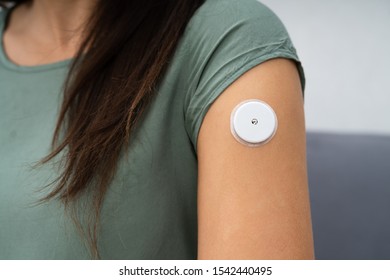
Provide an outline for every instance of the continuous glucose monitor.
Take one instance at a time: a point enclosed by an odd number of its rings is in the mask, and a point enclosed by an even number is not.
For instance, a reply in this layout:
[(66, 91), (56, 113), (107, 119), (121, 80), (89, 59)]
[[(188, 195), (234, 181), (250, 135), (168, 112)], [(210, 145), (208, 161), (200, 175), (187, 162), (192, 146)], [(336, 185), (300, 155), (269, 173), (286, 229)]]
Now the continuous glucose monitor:
[(277, 118), (273, 109), (266, 103), (257, 99), (248, 99), (238, 104), (233, 110), (231, 114), (231, 132), (237, 141), (245, 145), (252, 147), (258, 146), (269, 142), (275, 134), (277, 129)]

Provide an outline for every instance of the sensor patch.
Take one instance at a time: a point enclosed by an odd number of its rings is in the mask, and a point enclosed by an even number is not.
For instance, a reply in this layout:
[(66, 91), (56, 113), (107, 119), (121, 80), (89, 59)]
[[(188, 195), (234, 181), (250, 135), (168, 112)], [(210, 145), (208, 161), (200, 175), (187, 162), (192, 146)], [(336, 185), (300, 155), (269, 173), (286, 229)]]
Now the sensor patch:
[(241, 143), (248, 146), (258, 146), (266, 143), (272, 139), (276, 132), (277, 128), (277, 118), (273, 109), (266, 103), (257, 99), (248, 99), (238, 104), (233, 110), (231, 114), (231, 132), (236, 140)]

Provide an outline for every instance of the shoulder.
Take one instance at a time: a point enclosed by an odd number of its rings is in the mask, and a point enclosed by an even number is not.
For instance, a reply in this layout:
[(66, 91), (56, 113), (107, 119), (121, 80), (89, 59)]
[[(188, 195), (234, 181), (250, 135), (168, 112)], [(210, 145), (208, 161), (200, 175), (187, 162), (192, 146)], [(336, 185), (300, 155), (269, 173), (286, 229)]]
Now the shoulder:
[(197, 137), (203, 118), (214, 100), (231, 84), (239, 77), (255, 66), (273, 58), (286, 58), (296, 60), (303, 90), (305, 86), (304, 73), (296, 50), (285, 27), (276, 14), (263, 4), (255, 0), (206, 0), (202, 6), (197, 10), (191, 19), (185, 32), (186, 51), (185, 62), (182, 73), (189, 73), (184, 78), (190, 82), (184, 98), (184, 109), (186, 121), (186, 127), (192, 141), (196, 147)]
[[(296, 50), (284, 25), (278, 16), (269, 8), (257, 0), (207, 0), (198, 9), (189, 21), (185, 33), (185, 40), (190, 54), (189, 61), (192, 66), (204, 73), (205, 67), (211, 69), (222, 66), (219, 64), (231, 61), (233, 66), (228, 68), (233, 70), (255, 56), (264, 58), (282, 53), (287, 54), (298, 60)], [(241, 59), (236, 60), (234, 59), (241, 57)]]
[(226, 33), (231, 29), (239, 29), (243, 34), (248, 33), (260, 35), (263, 37), (287, 36), (287, 32), (283, 24), (277, 15), (270, 9), (267, 6), (256, 0), (206, 0), (202, 6), (196, 11), (189, 23), (188, 30), (194, 38), (202, 38), (218, 37)]
[[(222, 16), (227, 20), (234, 20), (244, 16), (245, 17), (256, 17), (264, 15), (265, 16), (274, 16), (275, 14), (264, 4), (257, 0), (205, 0), (201, 7), (197, 10), (196, 15), (199, 17), (219, 18)], [(231, 17), (224, 17), (228, 15)]]

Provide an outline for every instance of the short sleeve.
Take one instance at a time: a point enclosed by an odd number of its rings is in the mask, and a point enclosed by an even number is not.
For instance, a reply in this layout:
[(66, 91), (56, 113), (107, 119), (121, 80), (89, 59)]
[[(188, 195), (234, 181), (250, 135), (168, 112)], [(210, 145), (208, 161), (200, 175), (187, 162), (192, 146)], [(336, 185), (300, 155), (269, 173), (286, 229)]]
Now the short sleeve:
[(247, 71), (259, 64), (273, 58), (281, 57), (291, 59), (296, 62), (303, 93), (305, 88), (305, 78), (303, 68), (287, 31), (280, 19), (267, 7), (256, 0), (207, 0), (196, 12), (189, 23), (187, 34), (190, 38), (190, 48), (191, 56), (186, 67), (190, 67), (190, 84), (184, 100), (184, 112), (186, 129), (196, 152), (198, 133), (204, 117), (211, 105), (226, 88)]

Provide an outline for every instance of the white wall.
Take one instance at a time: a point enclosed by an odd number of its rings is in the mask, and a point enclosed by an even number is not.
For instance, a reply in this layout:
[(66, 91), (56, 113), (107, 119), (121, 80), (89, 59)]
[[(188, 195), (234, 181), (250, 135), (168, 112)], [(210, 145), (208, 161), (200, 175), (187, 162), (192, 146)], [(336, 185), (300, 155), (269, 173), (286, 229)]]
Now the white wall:
[(293, 1), (283, 0), (262, 0), (260, 1), (272, 9), (283, 21), (291, 37), (301, 59), (306, 73), (307, 84), (305, 96), (305, 108), (307, 129), (332, 131), (383, 134), (390, 134), (390, 0), (297, 0)]

